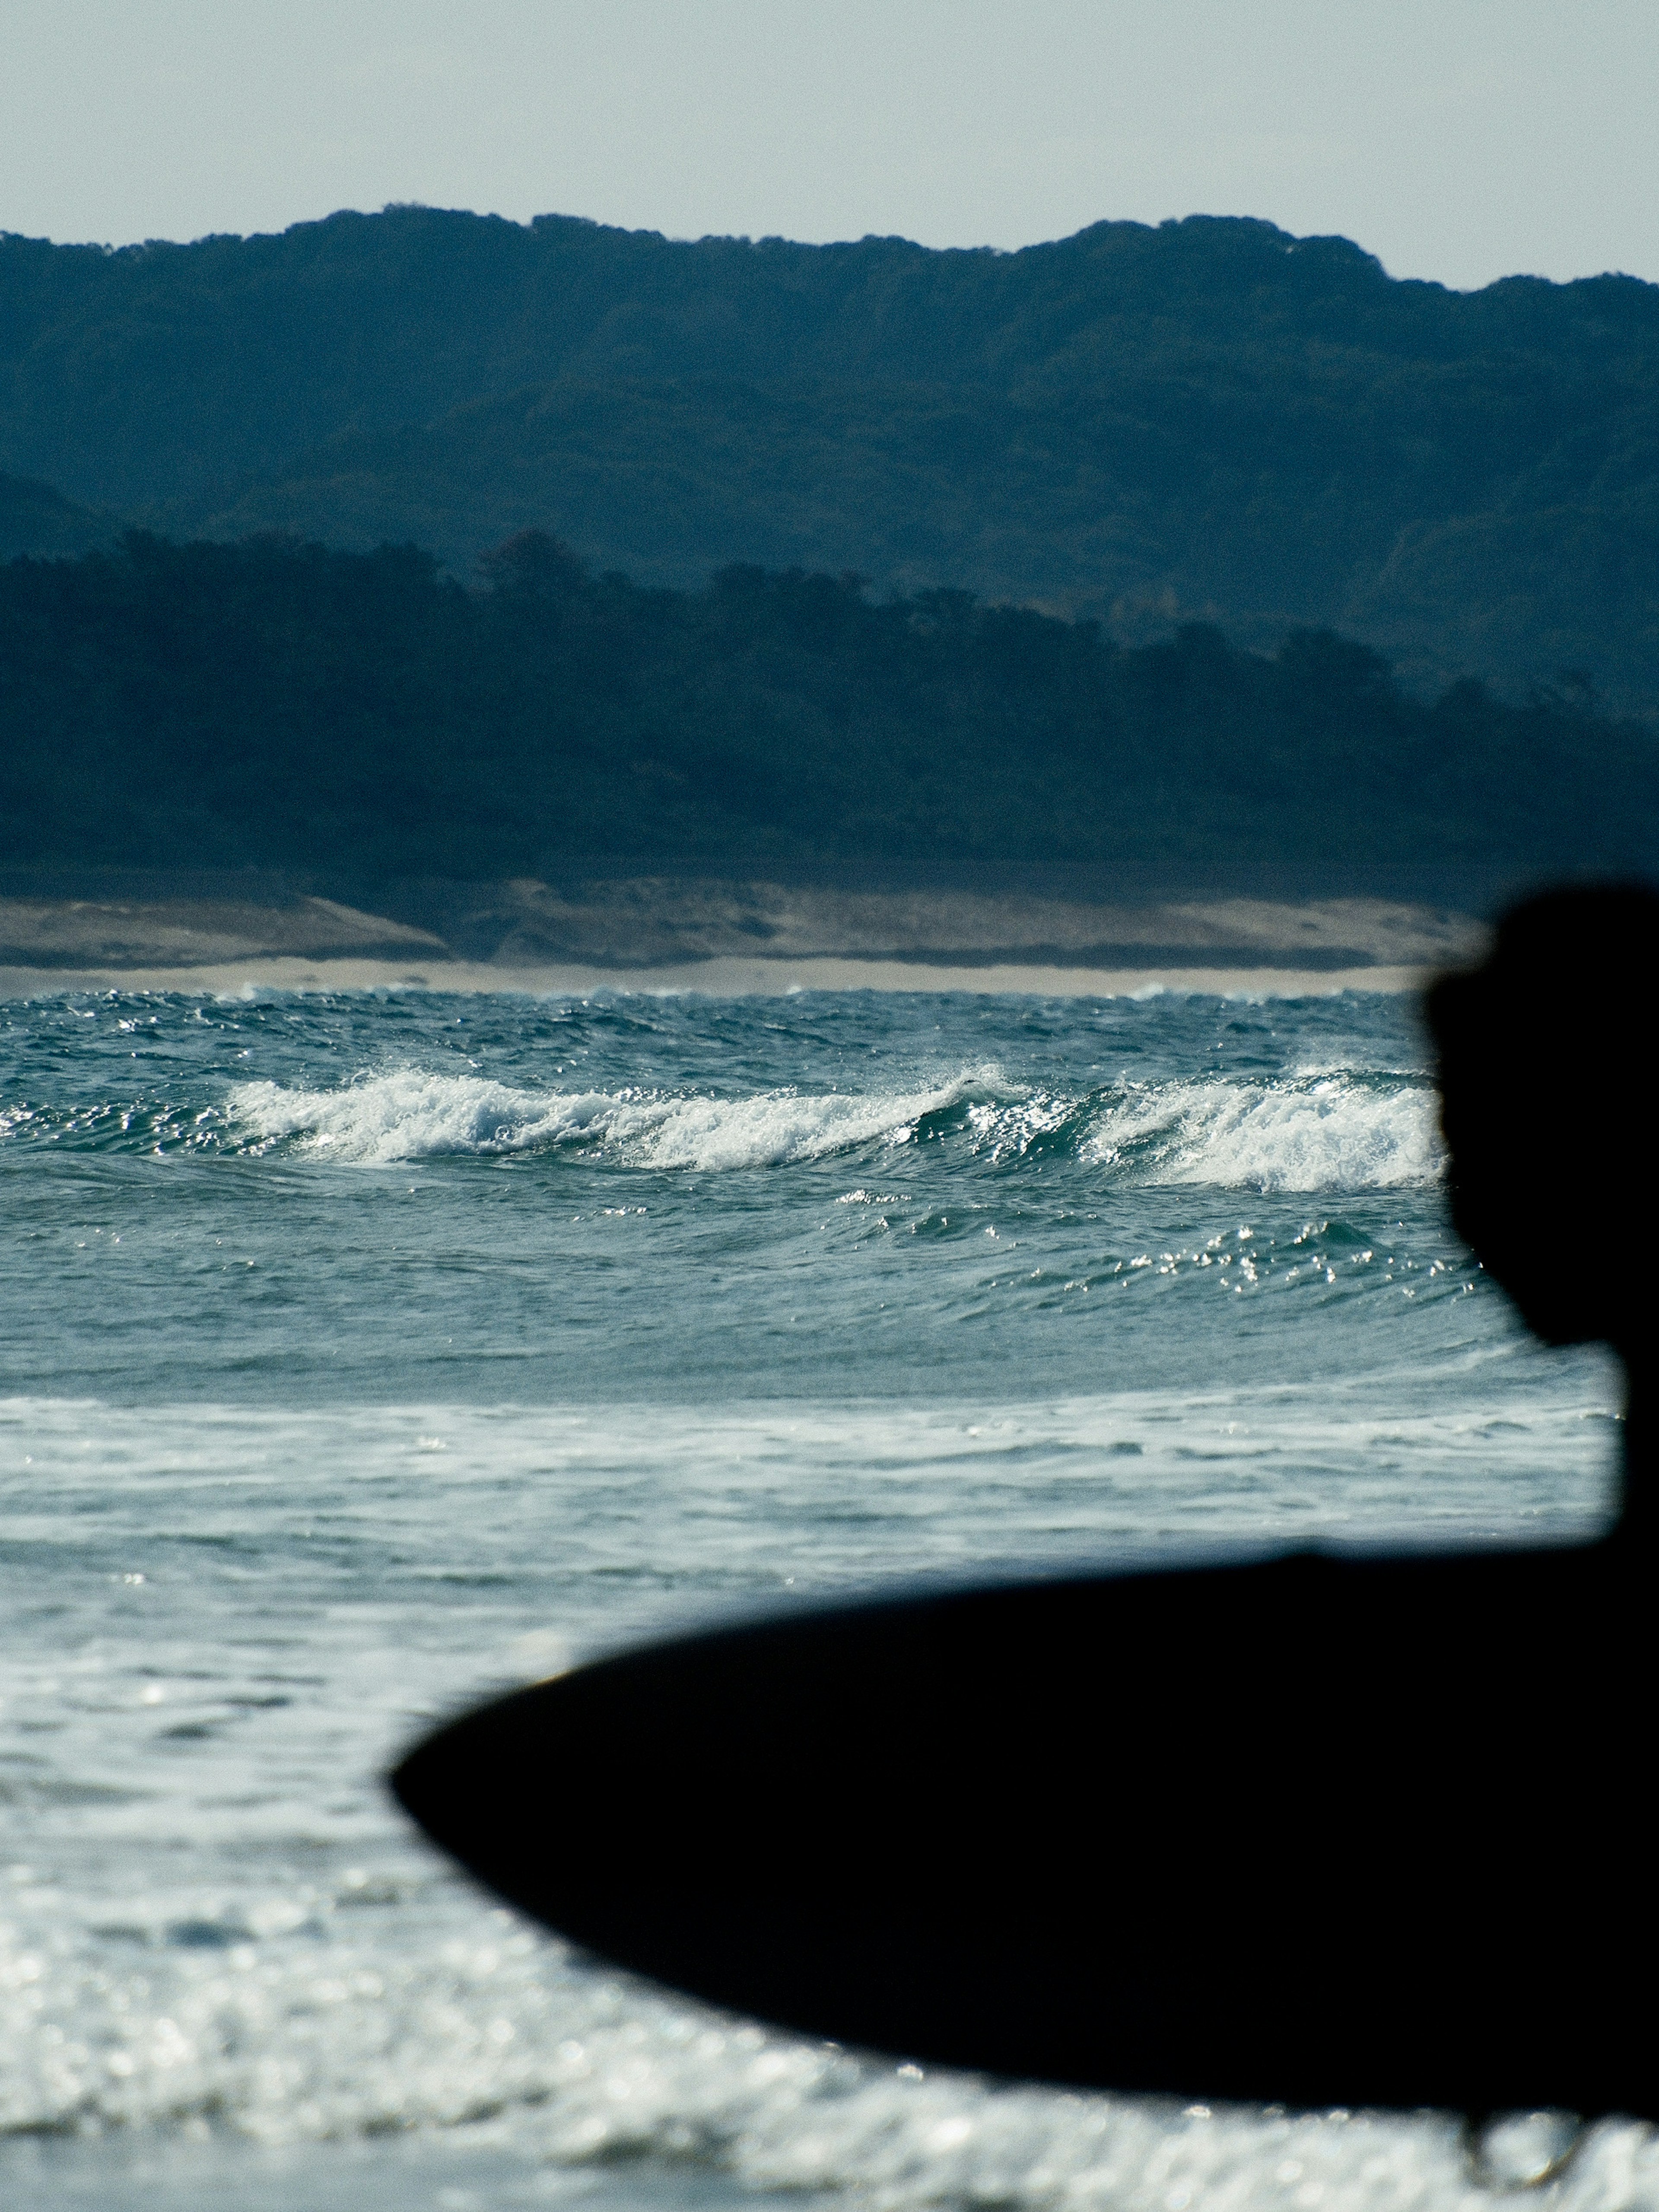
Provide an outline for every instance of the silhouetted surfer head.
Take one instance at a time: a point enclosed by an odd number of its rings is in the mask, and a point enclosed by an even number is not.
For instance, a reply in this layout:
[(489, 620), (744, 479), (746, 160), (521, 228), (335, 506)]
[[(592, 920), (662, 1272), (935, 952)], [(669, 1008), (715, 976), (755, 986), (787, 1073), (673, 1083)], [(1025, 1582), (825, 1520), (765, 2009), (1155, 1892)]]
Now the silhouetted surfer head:
[[(1501, 919), (1490, 957), (1477, 969), (1440, 980), (1428, 994), (1425, 1011), (1437, 1051), (1453, 1216), (1457, 1229), (1537, 1334), (1555, 1346), (1606, 1340), (1625, 1360), (1634, 1398), (1654, 1329), (1656, 1295), (1647, 1221), (1632, 1218), (1630, 1189), (1646, 1182), (1654, 1048), (1647, 1006), (1659, 973), (1659, 894), (1637, 884), (1559, 889), (1522, 902)], [(1656, 1509), (1651, 1481), (1635, 1480), (1651, 1453), (1645, 1429), (1627, 1426), (1626, 1528), (1638, 1504), (1644, 1530)], [(1595, 1094), (1594, 1111), (1576, 1110), (1557, 1072), (1540, 1062), (1540, 1048), (1568, 1060), (1567, 1085)]]

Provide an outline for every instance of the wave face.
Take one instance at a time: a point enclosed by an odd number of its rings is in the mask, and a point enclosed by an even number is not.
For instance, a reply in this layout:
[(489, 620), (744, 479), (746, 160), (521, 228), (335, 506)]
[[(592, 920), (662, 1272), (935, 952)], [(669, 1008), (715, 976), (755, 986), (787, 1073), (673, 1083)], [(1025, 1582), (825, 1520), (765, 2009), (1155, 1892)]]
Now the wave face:
[(238, 1085), (226, 1103), (233, 1139), (251, 1149), (291, 1142), (309, 1155), (385, 1165), (439, 1157), (574, 1151), (636, 1169), (711, 1171), (790, 1166), (862, 1150), (954, 1138), (995, 1164), (1058, 1154), (1138, 1185), (1199, 1184), (1268, 1193), (1395, 1189), (1431, 1182), (1441, 1170), (1431, 1091), (1413, 1079), (1329, 1071), (1260, 1082), (1187, 1079), (1111, 1087), (1074, 1097), (1009, 1083), (995, 1067), (964, 1071), (930, 1088), (809, 1095), (788, 1087), (736, 1097), (521, 1089), (480, 1077), (401, 1069), (330, 1090), (287, 1090), (268, 1080)]

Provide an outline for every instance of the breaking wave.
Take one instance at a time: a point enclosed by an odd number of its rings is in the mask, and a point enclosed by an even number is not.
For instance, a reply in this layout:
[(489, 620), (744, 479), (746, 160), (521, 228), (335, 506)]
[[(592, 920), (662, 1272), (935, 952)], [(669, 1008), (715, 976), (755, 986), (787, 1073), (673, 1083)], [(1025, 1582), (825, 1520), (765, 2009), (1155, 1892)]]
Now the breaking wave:
[(402, 1069), (327, 1090), (289, 1089), (266, 1081), (239, 1085), (228, 1101), (235, 1141), (245, 1150), (290, 1142), (307, 1153), (361, 1164), (390, 1164), (438, 1156), (497, 1155), (566, 1149), (632, 1168), (708, 1171), (802, 1164), (864, 1146), (955, 1137), (993, 1164), (1055, 1152), (1137, 1185), (1194, 1184), (1270, 1192), (1381, 1190), (1429, 1182), (1442, 1169), (1431, 1091), (1419, 1078), (1341, 1070), (1255, 1080), (1216, 1078), (1117, 1085), (1074, 1097), (1009, 1084), (994, 1068), (969, 1071), (928, 1089), (809, 1094), (787, 1088), (732, 1097), (625, 1090), (615, 1092), (526, 1090), (483, 1078)]
[(1425, 1183), (1441, 1173), (1442, 1156), (1435, 1124), (1435, 1093), (1421, 1080), (1337, 1071), (1255, 1082), (1200, 1079), (1134, 1088), (1101, 1112), (1084, 1139), (1084, 1155), (1151, 1183), (1205, 1184), (1267, 1192), (1385, 1189)]
[(238, 1086), (228, 1102), (234, 1121), (258, 1146), (297, 1139), (307, 1151), (350, 1161), (388, 1164), (438, 1155), (497, 1154), (575, 1147), (637, 1167), (709, 1170), (782, 1165), (816, 1160), (871, 1142), (900, 1145), (914, 1139), (920, 1125), (983, 1094), (988, 1078), (967, 1075), (932, 1090), (888, 1093), (805, 1095), (786, 1089), (732, 1098), (669, 1096), (651, 1092), (531, 1092), (481, 1078), (402, 1070), (329, 1091), (291, 1091), (265, 1081)]

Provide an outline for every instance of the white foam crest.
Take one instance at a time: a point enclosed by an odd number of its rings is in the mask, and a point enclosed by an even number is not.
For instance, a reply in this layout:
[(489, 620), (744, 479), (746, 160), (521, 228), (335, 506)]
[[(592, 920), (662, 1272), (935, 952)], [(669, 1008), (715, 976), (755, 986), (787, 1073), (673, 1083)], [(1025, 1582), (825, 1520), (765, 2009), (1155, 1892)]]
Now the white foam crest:
[(617, 1102), (599, 1094), (534, 1093), (473, 1075), (453, 1076), (404, 1068), (329, 1090), (289, 1089), (267, 1080), (236, 1085), (227, 1102), (233, 1121), (259, 1144), (300, 1138), (306, 1150), (356, 1162), (389, 1163), (438, 1154), (495, 1153), (528, 1149), (602, 1130)]
[(1364, 1080), (1349, 1073), (1332, 1072), (1254, 1082), (1215, 1079), (1136, 1086), (1103, 1111), (1083, 1146), (1084, 1157), (1135, 1171), (1139, 1181), (1167, 1183), (1200, 1183), (1267, 1192), (1399, 1188), (1433, 1181), (1443, 1170), (1431, 1089), (1415, 1082)]
[(330, 1090), (289, 1090), (264, 1080), (237, 1085), (228, 1101), (233, 1122), (257, 1145), (297, 1138), (307, 1152), (357, 1163), (388, 1164), (436, 1155), (499, 1154), (580, 1143), (602, 1148), (625, 1164), (642, 1167), (708, 1170), (785, 1164), (815, 1160), (867, 1142), (908, 1143), (921, 1118), (979, 1096), (995, 1073), (974, 1071), (932, 1089), (894, 1092), (805, 1094), (786, 1089), (733, 1098), (521, 1090), (473, 1074), (449, 1075), (404, 1068)]

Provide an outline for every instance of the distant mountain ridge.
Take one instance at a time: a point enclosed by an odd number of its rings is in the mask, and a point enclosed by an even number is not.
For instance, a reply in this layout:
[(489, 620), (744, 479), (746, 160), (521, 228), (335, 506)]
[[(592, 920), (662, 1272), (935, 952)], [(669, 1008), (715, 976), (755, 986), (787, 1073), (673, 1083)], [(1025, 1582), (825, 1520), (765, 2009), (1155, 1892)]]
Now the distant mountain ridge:
[(1466, 295), (1388, 276), (1375, 258), (1342, 239), (1293, 239), (1263, 222), (1200, 217), (1157, 227), (1109, 222), (1021, 252), (933, 252), (894, 239), (826, 246), (727, 240), (683, 243), (555, 216), (526, 224), (414, 207), (297, 226), (278, 236), (106, 250), (0, 236), (0, 469), (56, 488), (70, 503), (189, 536), (281, 531), (348, 548), (413, 539), (466, 575), (480, 551), (523, 526), (551, 527), (592, 561), (650, 583), (691, 585), (732, 561), (863, 574), (881, 591), (951, 587), (1097, 618), (1128, 642), (1198, 615), (1259, 646), (1301, 624), (1334, 624), (1364, 638), (1424, 684), (1474, 672), (1521, 690), (1577, 670), (1616, 708), (1659, 717), (1659, 287), (1613, 276), (1561, 285), (1517, 276)]

